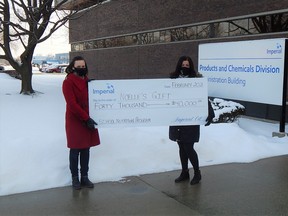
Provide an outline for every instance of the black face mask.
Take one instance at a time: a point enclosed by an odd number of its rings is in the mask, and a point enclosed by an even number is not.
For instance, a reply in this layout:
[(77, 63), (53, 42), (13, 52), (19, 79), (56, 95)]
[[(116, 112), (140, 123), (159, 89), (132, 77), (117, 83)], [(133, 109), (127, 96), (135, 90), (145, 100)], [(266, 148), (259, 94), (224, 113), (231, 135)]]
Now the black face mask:
[(74, 68), (74, 70), (79, 76), (83, 76), (87, 75), (88, 71), (87, 68)]
[(181, 74), (187, 76), (185, 75), (189, 75), (191, 73), (191, 69), (190, 68), (182, 67), (181, 68)]

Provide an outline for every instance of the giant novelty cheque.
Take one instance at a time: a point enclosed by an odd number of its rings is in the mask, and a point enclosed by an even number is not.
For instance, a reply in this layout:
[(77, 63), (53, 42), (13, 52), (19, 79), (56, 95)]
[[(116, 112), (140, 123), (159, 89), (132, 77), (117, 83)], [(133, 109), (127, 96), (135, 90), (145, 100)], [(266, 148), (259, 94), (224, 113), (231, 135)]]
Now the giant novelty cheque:
[(151, 126), (186, 125), (197, 125), (204, 124), (208, 113), (208, 97), (207, 82), (206, 78), (184, 78), (182, 79), (152, 79), (118, 80), (93, 80), (88, 83), (89, 93), (89, 109), (90, 117), (94, 119), (97, 123), (97, 128), (106, 127), (128, 127)]

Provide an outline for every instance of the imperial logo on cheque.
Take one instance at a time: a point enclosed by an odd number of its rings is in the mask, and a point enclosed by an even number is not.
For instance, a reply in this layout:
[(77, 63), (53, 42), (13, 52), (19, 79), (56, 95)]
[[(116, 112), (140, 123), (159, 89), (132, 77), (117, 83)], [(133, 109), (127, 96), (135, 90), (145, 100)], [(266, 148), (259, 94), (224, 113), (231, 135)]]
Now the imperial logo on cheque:
[(93, 94), (103, 95), (103, 94), (105, 95), (110, 94), (114, 94), (115, 92), (114, 86), (112, 84), (106, 83), (106, 87), (102, 89), (93, 89)]

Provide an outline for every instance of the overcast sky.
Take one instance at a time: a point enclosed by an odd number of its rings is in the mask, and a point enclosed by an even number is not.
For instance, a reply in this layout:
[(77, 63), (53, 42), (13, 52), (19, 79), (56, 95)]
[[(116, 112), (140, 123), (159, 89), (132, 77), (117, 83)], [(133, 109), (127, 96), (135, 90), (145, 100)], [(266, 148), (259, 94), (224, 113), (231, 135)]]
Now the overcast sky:
[(34, 56), (41, 55), (54, 55), (58, 53), (66, 53), (70, 51), (69, 36), (68, 29), (64, 26), (59, 29), (48, 39), (44, 42), (37, 45), (36, 50), (35, 48)]

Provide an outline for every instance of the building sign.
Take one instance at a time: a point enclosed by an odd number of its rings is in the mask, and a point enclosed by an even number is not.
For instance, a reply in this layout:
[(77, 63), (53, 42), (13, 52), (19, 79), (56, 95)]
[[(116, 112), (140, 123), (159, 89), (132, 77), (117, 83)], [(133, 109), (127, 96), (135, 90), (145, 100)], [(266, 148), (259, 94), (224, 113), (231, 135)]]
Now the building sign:
[(207, 79), (209, 88), (208, 94), (210, 96), (254, 102), (277, 105), (282, 105), (283, 88), (285, 45), (286, 39), (281, 38), (279, 39), (273, 39), (257, 40), (234, 42), (216, 43), (200, 44), (199, 48), (198, 71), (204, 75)]
[(90, 115), (97, 123), (99, 127), (123, 127), (148, 126), (190, 125), (204, 124), (208, 113), (208, 97), (207, 82), (206, 78), (184, 78), (182, 79), (149, 79), (127, 80), (96, 80), (90, 81), (88, 85), (89, 91), (89, 109)]

